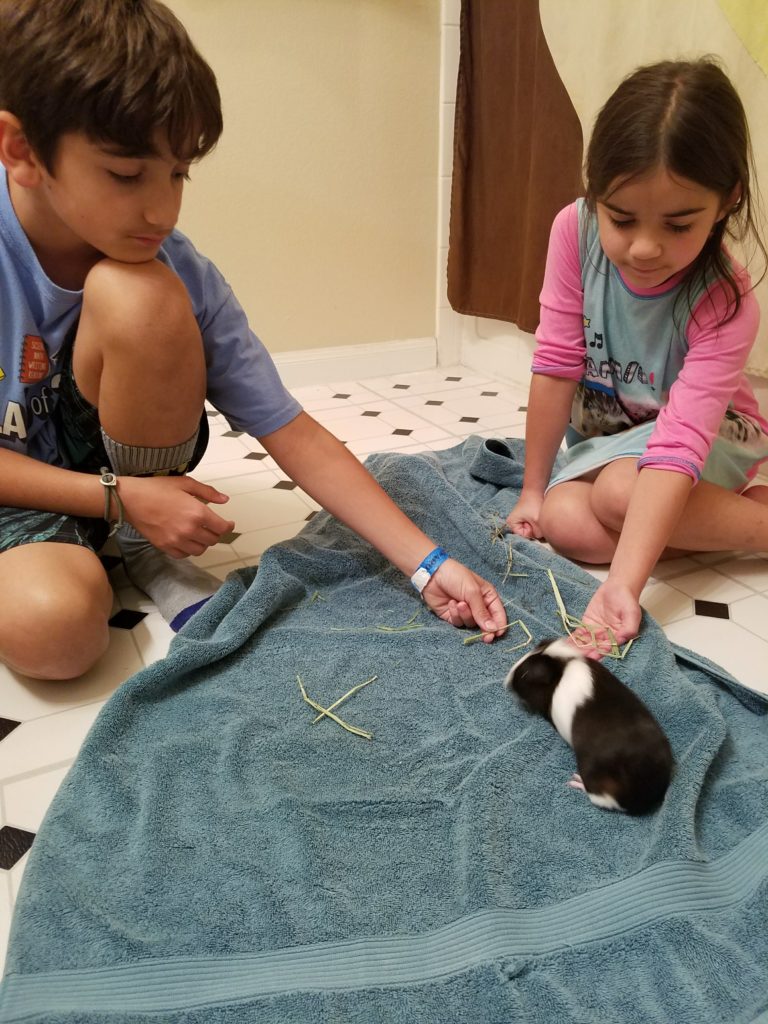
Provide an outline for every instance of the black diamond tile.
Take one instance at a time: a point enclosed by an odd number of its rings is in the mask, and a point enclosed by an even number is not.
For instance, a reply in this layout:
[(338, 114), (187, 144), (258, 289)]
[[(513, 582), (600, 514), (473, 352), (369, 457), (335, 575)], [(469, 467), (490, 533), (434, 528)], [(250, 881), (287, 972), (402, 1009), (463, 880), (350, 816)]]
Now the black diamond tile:
[(351, 395), (349, 394), (338, 393), (333, 395), (334, 400), (335, 399), (347, 399), (351, 397)]
[(108, 622), (109, 626), (120, 629), (127, 630), (131, 630), (148, 615), (147, 613), (129, 609), (122, 609), (113, 616)]
[(4, 739), (7, 736), (22, 723), (14, 720), (9, 720), (4, 718), (0, 718), (0, 740)]
[(235, 430), (230, 430), (225, 432), (220, 436), (227, 437), (238, 437), (242, 436), (244, 432)]
[(527, 412), (528, 407), (526, 406), (520, 406), (519, 408), (518, 406), (518, 411), (525, 411)]
[(274, 489), (278, 489), (291, 490), (295, 489), (298, 485), (294, 481), (290, 480), (281, 480), (274, 485)]
[(443, 401), (435, 400), (429, 400), (425, 402), (426, 407), (427, 406), (441, 406), (444, 404)]
[(219, 538), (218, 543), (229, 544), (236, 540), (241, 534), (240, 532), (232, 531), (228, 533), (222, 534)]
[(123, 562), (121, 557), (113, 555), (100, 555), (100, 560), (106, 572), (109, 572)]
[(262, 460), (267, 457), (267, 453), (263, 452), (252, 452), (243, 457), (246, 459), (255, 460)]
[(312, 520), (315, 516), (319, 514), (318, 510), (314, 510), (309, 513), (310, 514), (306, 517), (305, 522), (308, 522)]
[(377, 417), (381, 414), (380, 411), (365, 411), (361, 414), (364, 416), (371, 417)]
[(476, 423), (479, 421), (479, 417), (461, 417), (460, 422), (472, 423)]
[(0, 831), (0, 868), (7, 870), (12, 868), (30, 848), (35, 837), (33, 833), (11, 826), (4, 826)]
[(482, 397), (497, 397), (499, 393), (497, 392), (484, 391), (480, 393)]
[(710, 617), (724, 619), (729, 619), (730, 617), (728, 604), (723, 603), (696, 599), (694, 603), (695, 614)]
[(397, 384), (392, 386), (394, 389), (398, 389), (405, 390), (410, 389), (410, 385), (404, 384)]
[(464, 378), (455, 376), (450, 376), (445, 378), (446, 381), (455, 382), (461, 381)]
[(214, 410), (213, 411), (209, 410), (206, 410), (206, 416), (210, 418), (215, 418), (218, 414), (218, 412)]
[(409, 429), (397, 428), (392, 433), (393, 435), (404, 436), (409, 436), (413, 433), (413, 429)]

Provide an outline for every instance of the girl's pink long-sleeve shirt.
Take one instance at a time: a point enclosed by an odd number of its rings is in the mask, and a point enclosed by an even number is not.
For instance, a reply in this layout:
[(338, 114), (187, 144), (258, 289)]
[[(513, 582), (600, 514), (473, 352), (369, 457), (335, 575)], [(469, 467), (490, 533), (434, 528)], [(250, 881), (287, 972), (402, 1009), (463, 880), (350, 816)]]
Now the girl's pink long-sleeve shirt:
[[(610, 393), (621, 401), (623, 396), (621, 369), (631, 357), (639, 366), (664, 364), (664, 339), (646, 336), (654, 298), (667, 297), (677, 289), (684, 271), (654, 289), (631, 289), (602, 251), (594, 222), (585, 247), (580, 233), (589, 220), (581, 200), (563, 209), (553, 222), (541, 297), (541, 313), (532, 372), (571, 379)], [(683, 353), (682, 365), (667, 387), (648, 390), (658, 409), (645, 407), (637, 422), (657, 417), (646, 451), (637, 465), (683, 472), (698, 480), (713, 442), (729, 409), (745, 417), (757, 431), (768, 435), (768, 423), (759, 413), (758, 404), (743, 370), (756, 336), (760, 313), (746, 270), (734, 264), (743, 294), (739, 312), (727, 323), (717, 326), (727, 313), (728, 295), (719, 282), (700, 295), (689, 312), (683, 298), (676, 308), (682, 309), (677, 343)], [(597, 379), (594, 348), (588, 353), (589, 302), (599, 301), (611, 341), (601, 353), (603, 368), (612, 360), (606, 388)], [(590, 280), (599, 280), (600, 300), (590, 294)], [(610, 304), (605, 297), (605, 289), (613, 289)], [(632, 400), (621, 403), (632, 412)], [(620, 322), (616, 322), (615, 310), (620, 309)], [(762, 456), (756, 453), (755, 471)]]

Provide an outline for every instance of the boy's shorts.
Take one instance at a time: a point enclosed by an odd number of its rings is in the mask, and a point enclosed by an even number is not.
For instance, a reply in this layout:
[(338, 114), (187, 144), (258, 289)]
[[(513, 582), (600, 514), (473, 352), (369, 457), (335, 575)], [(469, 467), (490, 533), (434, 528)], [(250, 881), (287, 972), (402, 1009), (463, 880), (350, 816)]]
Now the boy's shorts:
[[(97, 409), (84, 398), (77, 387), (72, 371), (72, 345), (70, 347), (62, 369), (59, 396), (55, 414), (58, 437), (69, 467), (77, 471), (100, 475), (102, 467), (111, 465), (103, 444)], [(0, 506), (0, 552), (29, 543), (50, 542), (76, 544), (97, 551), (104, 545), (111, 526), (102, 518), (79, 517), (22, 508)], [(197, 441), (188, 469), (193, 469), (200, 461), (206, 449), (209, 437), (207, 416), (203, 410)]]

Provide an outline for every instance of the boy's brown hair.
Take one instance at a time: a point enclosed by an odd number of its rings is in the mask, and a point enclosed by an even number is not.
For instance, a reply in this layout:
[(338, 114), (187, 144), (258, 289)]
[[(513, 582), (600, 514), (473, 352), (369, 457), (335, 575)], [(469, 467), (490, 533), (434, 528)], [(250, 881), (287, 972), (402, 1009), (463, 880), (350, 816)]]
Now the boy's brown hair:
[(0, 107), (17, 116), (31, 147), (52, 174), (59, 137), (69, 132), (82, 132), (92, 141), (114, 144), (128, 154), (143, 155), (155, 153), (158, 131), (166, 135), (172, 154), (183, 161), (200, 159), (214, 147), (223, 129), (220, 98), (214, 74), (195, 48), (181, 23), (160, 0), (0, 0)]

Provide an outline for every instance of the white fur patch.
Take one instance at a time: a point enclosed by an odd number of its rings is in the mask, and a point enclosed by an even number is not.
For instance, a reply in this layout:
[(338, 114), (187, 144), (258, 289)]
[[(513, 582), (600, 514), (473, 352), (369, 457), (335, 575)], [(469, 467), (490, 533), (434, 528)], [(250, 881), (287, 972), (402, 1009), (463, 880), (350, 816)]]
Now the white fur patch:
[(576, 710), (593, 697), (594, 688), (592, 674), (589, 667), (577, 653), (573, 658), (570, 658), (564, 667), (563, 673), (553, 695), (551, 709), (552, 722), (562, 738), (572, 746), (572, 722)]
[(548, 645), (542, 653), (567, 661), (583, 657), (580, 652), (568, 637), (562, 637), (555, 640)]
[(613, 797), (609, 795), (604, 795), (594, 794), (587, 792), (587, 796), (592, 803), (597, 806), (604, 809), (614, 811), (623, 811), (623, 809)]

